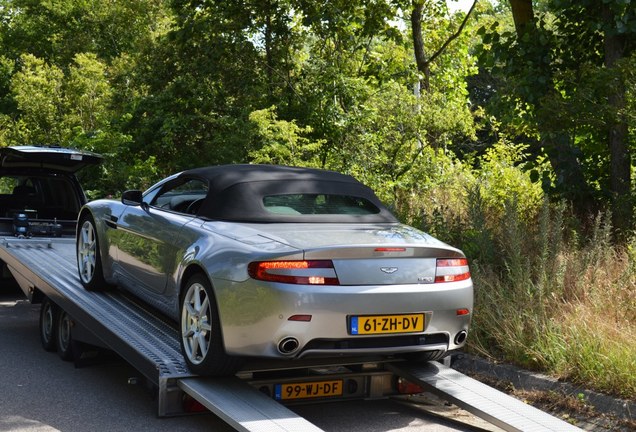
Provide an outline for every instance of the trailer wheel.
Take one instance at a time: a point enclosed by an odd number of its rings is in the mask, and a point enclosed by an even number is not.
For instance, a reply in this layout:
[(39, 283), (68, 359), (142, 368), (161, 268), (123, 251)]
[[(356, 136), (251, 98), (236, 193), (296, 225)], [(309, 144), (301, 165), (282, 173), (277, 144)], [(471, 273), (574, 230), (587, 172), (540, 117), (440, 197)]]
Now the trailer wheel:
[(189, 279), (181, 299), (180, 339), (182, 351), (189, 369), (196, 374), (221, 376), (234, 374), (240, 368), (241, 362), (239, 358), (228, 356), (225, 352), (221, 332), (220, 322), (217, 312), (217, 305), (209, 282), (204, 275), (196, 274)]
[(73, 323), (71, 317), (64, 311), (60, 309), (59, 317), (57, 321), (58, 324), (56, 332), (56, 346), (59, 357), (65, 361), (71, 361), (74, 357), (74, 346), (72, 336), (72, 331)]
[(58, 307), (51, 301), (45, 297), (42, 301), (40, 309), (39, 325), (40, 331), (40, 337), (43, 348), (47, 351), (56, 351), (56, 333), (58, 324), (57, 321), (59, 313)]
[(80, 221), (76, 244), (77, 250), (77, 261), (79, 274), (81, 282), (85, 289), (89, 291), (95, 291), (102, 290), (108, 286), (104, 279), (96, 227), (92, 216), (88, 215), (84, 215)]

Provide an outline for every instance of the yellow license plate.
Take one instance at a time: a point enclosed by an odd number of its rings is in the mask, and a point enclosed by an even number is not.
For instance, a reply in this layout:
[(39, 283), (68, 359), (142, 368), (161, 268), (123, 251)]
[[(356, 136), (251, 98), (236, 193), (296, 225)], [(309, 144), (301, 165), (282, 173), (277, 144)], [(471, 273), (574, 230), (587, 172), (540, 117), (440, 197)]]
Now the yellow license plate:
[(355, 335), (395, 334), (398, 333), (411, 333), (424, 331), (425, 323), (425, 318), (424, 314), (404, 314), (400, 315), (386, 315), (364, 316), (352, 316), (350, 319), (350, 334)]
[(278, 384), (274, 386), (274, 398), (277, 400), (289, 400), (313, 398), (320, 398), (338, 396), (342, 396), (343, 392), (343, 380), (330, 380), (328, 381), (319, 381), (296, 383)]

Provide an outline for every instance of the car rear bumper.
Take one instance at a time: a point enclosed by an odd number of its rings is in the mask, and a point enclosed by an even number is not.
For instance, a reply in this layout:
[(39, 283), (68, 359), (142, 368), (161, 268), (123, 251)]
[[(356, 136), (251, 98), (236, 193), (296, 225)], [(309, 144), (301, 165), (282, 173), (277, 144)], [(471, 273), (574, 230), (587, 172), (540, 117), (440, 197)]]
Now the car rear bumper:
[[(218, 303), (226, 352), (232, 355), (287, 358), (344, 355), (387, 355), (412, 352), (453, 350), (465, 345), (465, 336), (469, 329), (473, 307), (473, 289), (471, 280), (457, 282), (433, 284), (380, 286), (331, 286), (297, 285), (258, 282), (251, 280), (240, 282), (213, 281)], [(352, 335), (350, 327), (350, 316), (418, 314), (422, 313), (425, 318), (424, 332), (411, 333), (368, 335)], [(458, 309), (467, 309), (470, 313), (462, 315), (458, 314)], [(281, 348), (287, 341), (289, 350)]]

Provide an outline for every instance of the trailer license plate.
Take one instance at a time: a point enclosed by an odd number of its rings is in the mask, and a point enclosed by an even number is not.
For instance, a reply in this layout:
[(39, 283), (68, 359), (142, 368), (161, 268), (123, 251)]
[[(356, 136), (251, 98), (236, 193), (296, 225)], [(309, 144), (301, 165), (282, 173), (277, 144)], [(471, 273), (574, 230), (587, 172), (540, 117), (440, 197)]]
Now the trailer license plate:
[(424, 331), (425, 323), (425, 319), (424, 314), (405, 314), (401, 315), (386, 315), (364, 316), (352, 316), (350, 319), (350, 334), (355, 335), (364, 335), (387, 334), (420, 332)]
[(288, 400), (342, 396), (343, 392), (343, 380), (330, 380), (328, 381), (320, 381), (297, 383), (278, 384), (274, 386), (274, 398), (277, 400)]

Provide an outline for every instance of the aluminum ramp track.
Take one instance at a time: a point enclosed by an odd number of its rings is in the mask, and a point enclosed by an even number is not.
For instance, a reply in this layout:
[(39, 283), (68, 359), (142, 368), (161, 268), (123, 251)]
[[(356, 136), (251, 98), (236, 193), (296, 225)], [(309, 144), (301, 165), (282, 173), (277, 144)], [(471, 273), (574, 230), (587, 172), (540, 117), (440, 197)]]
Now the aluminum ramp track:
[(130, 300), (116, 290), (109, 292), (88, 292), (80, 284), (76, 263), (74, 239), (61, 238), (51, 239), (26, 239), (4, 238), (0, 245), (0, 259), (4, 260), (15, 277), (28, 282), (29, 290), (22, 289), (30, 299), (32, 289), (37, 288), (73, 317), (86, 331), (93, 335), (94, 342), (99, 342), (117, 353), (158, 387), (158, 416), (182, 414), (180, 392), (176, 391), (175, 379), (194, 376), (188, 370), (180, 350), (178, 331), (172, 324), (161, 319), (148, 308)]
[(80, 283), (77, 269), (74, 239), (5, 239), (0, 249), (0, 258), (5, 261), (14, 275), (21, 275), (61, 307), (90, 331), (107, 346), (114, 350), (156, 384), (164, 377), (175, 378), (193, 376), (188, 370), (180, 350), (178, 332), (171, 324), (159, 318), (151, 309), (129, 300), (117, 290), (105, 292), (90, 292), (85, 290)]
[(427, 391), (433, 393), (467, 411), (507, 431), (533, 432), (556, 431), (562, 432), (582, 430), (525, 403), (437, 362), (427, 363), (401, 363), (387, 364), (387, 368), (397, 375), (422, 386)]
[(318, 432), (322, 430), (264, 394), (258, 391), (237, 377), (219, 378), (186, 378), (178, 380), (179, 387), (231, 426), (238, 431), (255, 432)]

